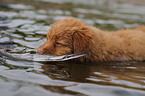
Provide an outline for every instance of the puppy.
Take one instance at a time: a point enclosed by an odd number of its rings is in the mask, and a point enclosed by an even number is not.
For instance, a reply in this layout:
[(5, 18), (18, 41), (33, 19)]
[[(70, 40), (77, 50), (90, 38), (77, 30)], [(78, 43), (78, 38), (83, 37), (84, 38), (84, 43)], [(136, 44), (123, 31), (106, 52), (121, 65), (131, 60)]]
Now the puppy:
[(37, 49), (37, 53), (47, 54), (51, 54), (59, 56), (62, 55), (77, 53), (87, 53), (88, 55), (84, 57), (79, 58), (77, 59), (84, 62), (88, 62), (107, 61), (119, 61), (138, 60), (140, 61), (145, 60), (145, 27), (143, 26), (131, 29), (125, 29), (117, 31), (104, 31), (94, 27), (90, 26), (78, 19), (70, 18), (59, 20), (55, 22), (49, 31), (47, 35), (47, 41)]

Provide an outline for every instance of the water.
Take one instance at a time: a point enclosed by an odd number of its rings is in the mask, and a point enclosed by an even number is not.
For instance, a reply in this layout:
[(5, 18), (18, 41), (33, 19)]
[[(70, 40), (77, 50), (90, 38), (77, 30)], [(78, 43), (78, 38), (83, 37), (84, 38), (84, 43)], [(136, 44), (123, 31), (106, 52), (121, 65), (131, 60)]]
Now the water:
[[(0, 90), (1, 96), (145, 96), (145, 62), (99, 62), (95, 64), (90, 64), (88, 63), (84, 64), (76, 62), (69, 61), (59, 62), (32, 62), (19, 60), (15, 60), (11, 59), (4, 55), (0, 54)], [(140, 5), (136, 5), (125, 3), (103, 3), (103, 0), (98, 0), (98, 2), (94, 0), (91, 2), (88, 0), (83, 1), (79, 0), (31, 0), (19, 0), (21, 1), (13, 0), (2, 0), (0, 3), (0, 48), (10, 49), (17, 50), (34, 50), (46, 40), (45, 38), (48, 31), (51, 27), (51, 24), (57, 20), (72, 16), (78, 18), (82, 20), (88, 24), (106, 30), (114, 30), (129, 27), (134, 27), (140, 25), (144, 25), (145, 19), (145, 7)], [(15, 53), (20, 55), (25, 53), (16, 51)]]

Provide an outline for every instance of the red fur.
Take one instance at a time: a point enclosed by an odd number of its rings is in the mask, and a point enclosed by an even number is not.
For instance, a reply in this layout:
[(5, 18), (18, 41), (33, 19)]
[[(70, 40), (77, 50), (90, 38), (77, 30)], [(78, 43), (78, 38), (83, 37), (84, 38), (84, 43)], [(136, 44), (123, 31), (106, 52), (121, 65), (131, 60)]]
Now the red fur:
[(67, 18), (65, 19), (59, 20), (53, 24), (52, 28), (49, 31), (47, 35), (47, 41), (36, 50), (38, 51), (36, 52), (45, 54), (62, 55), (76, 53), (88, 53), (88, 56), (80, 58), (80, 60), (85, 62), (86, 61), (94, 62), (99, 61), (112, 61), (131, 60), (145, 60), (145, 27), (143, 26), (138, 27), (131, 29), (125, 29), (114, 32), (110, 32), (101, 30), (97, 28), (90, 26), (81, 21), (82, 20), (71, 18)]

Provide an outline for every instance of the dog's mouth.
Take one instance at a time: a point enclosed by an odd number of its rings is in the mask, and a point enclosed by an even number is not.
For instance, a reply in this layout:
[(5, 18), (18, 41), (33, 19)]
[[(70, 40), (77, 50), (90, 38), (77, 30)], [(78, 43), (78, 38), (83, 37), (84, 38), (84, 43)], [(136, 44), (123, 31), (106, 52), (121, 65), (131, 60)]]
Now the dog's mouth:
[(39, 54), (35, 54), (35, 57), (31, 60), (34, 61), (46, 61), (44, 62), (51, 61), (65, 61), (77, 58), (82, 57), (88, 55), (84, 53), (77, 53), (75, 54), (71, 54), (59, 56), (52, 55), (48, 54), (49, 55)]
[(54, 61), (65, 61), (81, 57), (88, 55), (84, 53), (69, 54), (67, 55), (57, 56), (48, 54), (44, 54), (36, 53), (36, 50), (18, 50), (20, 51), (16, 50), (8, 50), (8, 51), (4, 49), (1, 49), (0, 52), (0, 54), (4, 55), (10, 59), (22, 61), (26, 61), (37, 62), (47, 62), (51, 61), (49, 62)]

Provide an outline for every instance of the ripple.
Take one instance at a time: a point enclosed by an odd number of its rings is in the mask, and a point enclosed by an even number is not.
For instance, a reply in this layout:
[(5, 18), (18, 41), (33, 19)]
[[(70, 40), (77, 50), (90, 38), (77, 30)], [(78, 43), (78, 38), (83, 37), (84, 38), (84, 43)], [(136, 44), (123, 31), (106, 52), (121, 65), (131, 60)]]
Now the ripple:
[(9, 4), (8, 7), (15, 9), (34, 9), (34, 6), (21, 4)]
[(6, 25), (11, 28), (15, 28), (22, 25), (27, 24), (31, 24), (35, 22), (36, 21), (31, 20), (21, 19), (12, 19), (14, 20), (10, 20), (12, 21), (6, 24)]

